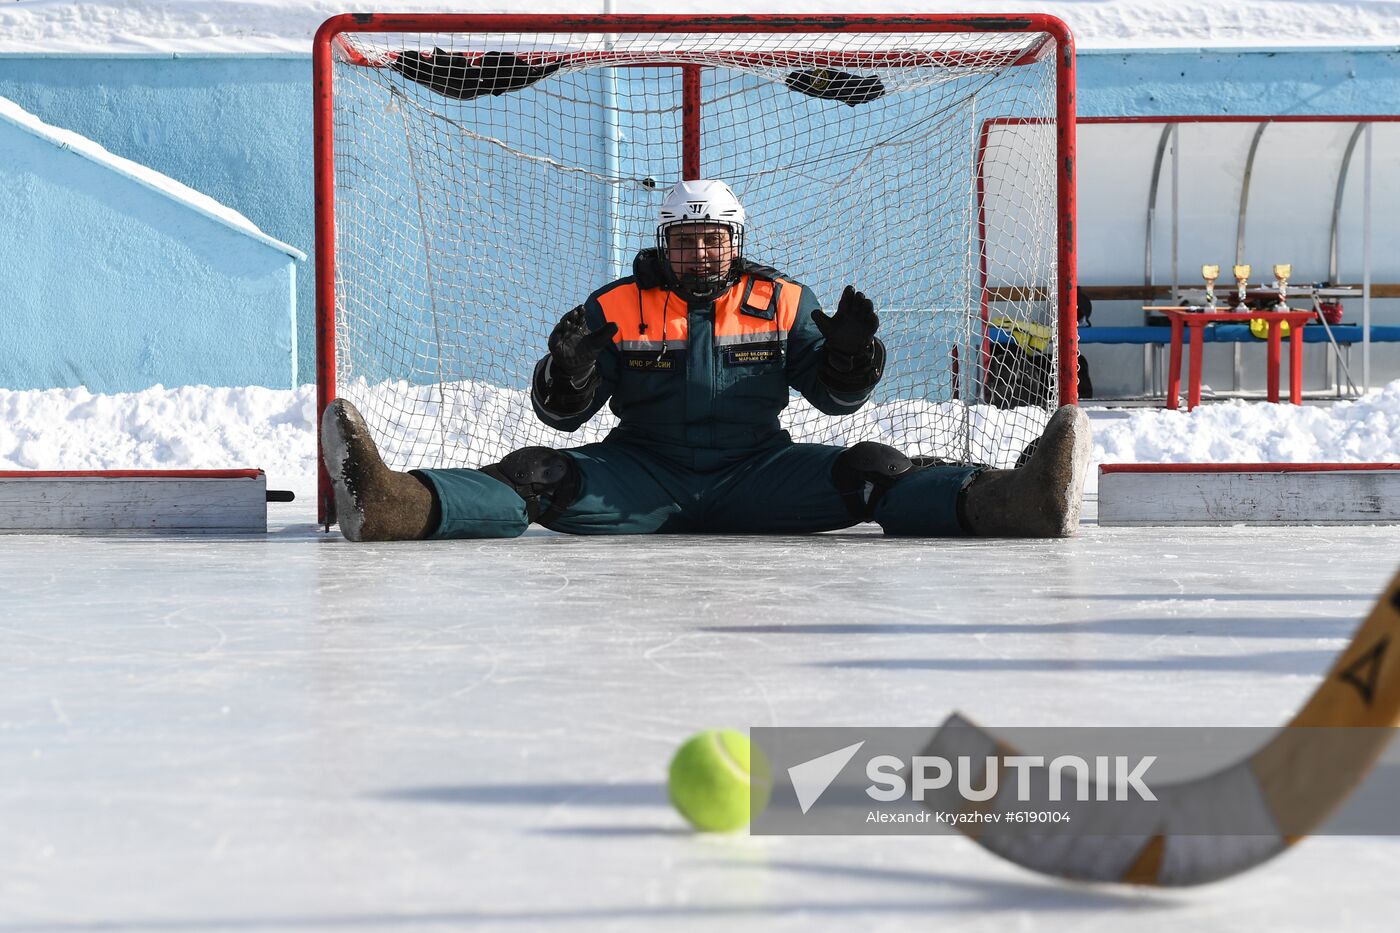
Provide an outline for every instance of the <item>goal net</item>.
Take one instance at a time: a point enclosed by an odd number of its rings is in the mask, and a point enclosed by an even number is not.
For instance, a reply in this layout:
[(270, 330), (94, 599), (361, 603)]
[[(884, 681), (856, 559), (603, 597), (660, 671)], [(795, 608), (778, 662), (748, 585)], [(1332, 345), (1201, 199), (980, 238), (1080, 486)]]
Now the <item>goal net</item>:
[(874, 439), (916, 456), (1006, 466), (1037, 436), (1055, 405), (1074, 400), (1072, 277), (1072, 47), (1063, 25), (1050, 17), (579, 17), (374, 15), (337, 17), (321, 27), (316, 46), (317, 107), (318, 375), (322, 407), (340, 395), (362, 410), (392, 468), (485, 465), (522, 446), (570, 447), (602, 438), (615, 422), (607, 408), (573, 435), (547, 429), (531, 411), (528, 382), (556, 321), (595, 289), (630, 272), (636, 251), (651, 245), (664, 192), (684, 177), (727, 181), (747, 208), (745, 255), (805, 284), (830, 308), (848, 282), (874, 299), (888, 353), (887, 370), (870, 403), (852, 417), (825, 417), (795, 394), (782, 419), (795, 440), (843, 445)]

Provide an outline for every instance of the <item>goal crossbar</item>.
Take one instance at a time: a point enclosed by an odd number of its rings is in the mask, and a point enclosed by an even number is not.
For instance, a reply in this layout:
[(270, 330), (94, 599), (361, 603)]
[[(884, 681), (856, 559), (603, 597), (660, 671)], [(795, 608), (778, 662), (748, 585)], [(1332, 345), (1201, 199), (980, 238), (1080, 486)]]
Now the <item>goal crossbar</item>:
[[(855, 51), (796, 51), (780, 48), (765, 50), (708, 53), (705, 57), (680, 55), (670, 58), (657, 57), (646, 51), (620, 52), (603, 47), (586, 49), (531, 52), (516, 56), (518, 61), (527, 66), (591, 67), (596, 66), (625, 67), (669, 67), (692, 63), (738, 66), (840, 67), (845, 68), (878, 67), (964, 68), (1013, 67), (1036, 61), (1050, 43), (1046, 40), (1012, 56), (987, 52), (949, 50), (934, 52), (908, 51), (891, 52)], [(392, 50), (370, 55), (342, 41), (336, 40), (336, 46), (348, 62), (362, 67), (389, 68), (400, 58), (401, 52)], [(489, 49), (449, 52), (467, 65), (480, 64), (491, 53)]]

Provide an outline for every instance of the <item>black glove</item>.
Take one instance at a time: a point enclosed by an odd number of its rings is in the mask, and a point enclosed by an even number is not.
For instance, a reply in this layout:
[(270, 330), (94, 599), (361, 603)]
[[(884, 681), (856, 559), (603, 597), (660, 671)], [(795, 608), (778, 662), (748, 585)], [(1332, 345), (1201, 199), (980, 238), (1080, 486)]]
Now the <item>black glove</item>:
[(615, 323), (610, 322), (596, 331), (589, 332), (584, 307), (578, 306), (566, 314), (555, 327), (549, 338), (550, 371), (546, 394), (546, 405), (554, 412), (573, 412), (587, 407), (600, 380), (596, 364), (598, 355), (604, 347), (610, 344), (618, 329)]
[(812, 319), (825, 340), (824, 359), (820, 374), (821, 379), (829, 388), (844, 392), (864, 391), (874, 386), (881, 376), (885, 358), (884, 347), (875, 336), (879, 322), (872, 301), (849, 284), (843, 291), (835, 316), (829, 316), (819, 309), (812, 311)]
[(603, 348), (611, 343), (618, 329), (616, 323), (609, 323), (595, 331), (589, 332), (584, 308), (579, 305), (566, 314), (555, 327), (549, 338), (548, 344), (555, 374), (566, 378), (576, 384), (587, 377), (595, 370), (597, 357)]
[(473, 61), (461, 53), (451, 53), (435, 48), (432, 53), (402, 50), (389, 62), (392, 68), (410, 79), (446, 96), (461, 100), (471, 100), (484, 95), (499, 95), (526, 87), (552, 74), (562, 66), (561, 60), (533, 66), (525, 59), (507, 52), (489, 51)]
[(785, 79), (786, 85), (793, 90), (816, 98), (840, 101), (852, 107), (878, 99), (885, 94), (885, 88), (878, 75), (862, 76), (826, 68), (815, 68), (791, 72)]

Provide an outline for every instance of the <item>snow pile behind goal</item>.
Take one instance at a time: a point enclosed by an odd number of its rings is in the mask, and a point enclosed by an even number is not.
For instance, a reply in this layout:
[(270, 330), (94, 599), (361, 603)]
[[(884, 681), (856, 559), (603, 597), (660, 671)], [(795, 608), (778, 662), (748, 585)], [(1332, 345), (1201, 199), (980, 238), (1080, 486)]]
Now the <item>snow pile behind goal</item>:
[[(75, 469), (212, 469), (242, 466), (265, 469), (269, 488), (292, 489), (304, 503), (312, 501), (316, 484), (315, 390), (309, 385), (291, 391), (261, 388), (157, 387), (134, 393), (95, 395), (82, 388), (35, 391), (0, 390), (0, 470)], [(1399, 380), (1356, 401), (1318, 408), (1238, 402), (1207, 405), (1189, 413), (1146, 410), (1122, 413), (1091, 409), (1096, 439), (1089, 487), (1096, 483), (1098, 464), (1148, 462), (1400, 462), (1400, 384)], [(470, 413), (500, 422), (534, 417), (526, 392), (479, 386), (455, 395), (440, 412), (448, 420)], [(822, 422), (823, 442), (834, 443), (873, 427), (884, 442), (895, 443), (882, 406), (874, 405), (846, 419), (830, 418)], [(606, 409), (577, 433), (556, 435), (561, 446), (575, 446), (601, 438), (615, 421)], [(974, 413), (989, 420), (1002, 412), (974, 408)], [(911, 454), (936, 455), (935, 449), (910, 449)], [(417, 449), (428, 459), (431, 446), (425, 442)], [(978, 430), (996, 430), (990, 421)]]
[[(377, 438), (394, 468), (460, 466), (459, 451), (470, 444), (475, 454), (473, 467), (494, 463), (519, 446), (510, 439), (528, 437), (544, 446), (568, 448), (602, 440), (618, 421), (606, 407), (580, 429), (568, 434), (543, 427), (535, 416), (528, 392), (475, 381), (463, 381), (434, 385), (415, 385), (399, 381), (369, 385), (360, 381), (346, 394), (368, 409), (380, 409), (381, 401), (402, 405), (407, 398), (414, 415), (411, 419), (380, 421), (376, 426)], [(791, 404), (779, 418), (785, 430), (800, 427), (802, 442), (847, 446), (869, 439), (896, 447), (911, 456), (956, 460), (969, 433), (977, 439), (978, 449), (992, 453), (992, 465), (1011, 466), (1022, 451), (1008, 426), (1033, 421), (1043, 426), (1049, 414), (1038, 408), (999, 409), (992, 406), (902, 400), (870, 404), (849, 416), (826, 416), (804, 403)]]
[[(261, 468), (268, 474), (268, 488), (291, 490), (308, 502), (315, 496), (317, 466), (314, 385), (280, 391), (259, 387), (156, 386), (139, 392), (102, 395), (80, 388), (0, 392), (0, 470), (77, 470)], [(572, 435), (548, 430), (538, 423), (526, 391), (479, 383), (448, 383), (445, 388), (387, 383), (360, 387), (358, 395), (371, 399), (412, 393), (428, 415), (416, 430), (390, 426), (405, 451), (392, 465), (400, 469), (437, 465), (443, 458), (441, 438), (458, 439), (470, 433), (495, 439), (482, 448), (478, 466), (494, 462), (511, 450), (504, 439), (531, 430), (548, 432), (548, 441), (561, 449), (601, 440), (617, 421), (607, 408)], [(890, 405), (872, 405), (848, 418), (818, 417), (817, 442), (836, 444), (853, 443), (852, 437), (871, 437), (900, 447), (899, 424), (919, 429), (927, 441), (906, 448), (911, 455), (940, 456), (944, 452), (924, 424), (946, 423), (945, 413), (933, 410), (914, 416), (903, 406), (899, 420), (892, 418)], [(1015, 413), (982, 406), (971, 408), (973, 430), (988, 436), (1005, 436), (996, 420)], [(1020, 451), (1005, 451), (1013, 459)]]
[(309, 500), (315, 491), (316, 465), (314, 421), (315, 389), (309, 385), (293, 390), (256, 387), (212, 388), (207, 386), (153, 387), (137, 392), (102, 395), (80, 388), (16, 391), (0, 389), (0, 470), (217, 470), (233, 468), (261, 468), (267, 473), (269, 489), (288, 489)]

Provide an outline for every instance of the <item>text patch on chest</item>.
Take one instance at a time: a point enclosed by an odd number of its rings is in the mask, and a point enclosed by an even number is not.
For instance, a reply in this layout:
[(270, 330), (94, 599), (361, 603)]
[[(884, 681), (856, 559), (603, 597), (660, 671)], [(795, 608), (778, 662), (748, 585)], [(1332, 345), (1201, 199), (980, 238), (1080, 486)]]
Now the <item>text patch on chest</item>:
[(677, 372), (682, 370), (684, 365), (684, 355), (682, 351), (671, 350), (662, 354), (658, 354), (641, 351), (626, 351), (621, 354), (621, 363), (623, 371), (670, 372)]
[(724, 364), (729, 367), (753, 366), (779, 362), (783, 356), (779, 343), (767, 343), (765, 344), (751, 344), (727, 347), (724, 351)]

